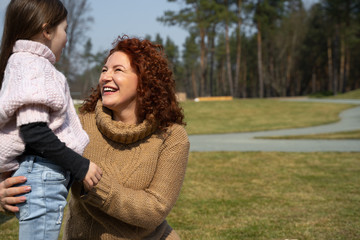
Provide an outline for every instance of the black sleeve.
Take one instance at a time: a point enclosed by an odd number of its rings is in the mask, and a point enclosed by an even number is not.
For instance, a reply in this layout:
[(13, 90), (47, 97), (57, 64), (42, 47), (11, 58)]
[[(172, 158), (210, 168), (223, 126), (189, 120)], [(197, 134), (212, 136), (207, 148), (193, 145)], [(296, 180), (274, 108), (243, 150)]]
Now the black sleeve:
[(60, 166), (65, 169), (70, 171), (75, 180), (79, 181), (84, 179), (86, 174), (88, 170), (90, 161), (66, 146), (65, 143), (61, 142), (58, 138), (48, 126), (46, 122), (36, 122), (34, 123), (27, 124), (20, 126), (20, 133), (26, 145), (26, 151), (28, 151), (36, 154), (54, 162), (55, 164)]

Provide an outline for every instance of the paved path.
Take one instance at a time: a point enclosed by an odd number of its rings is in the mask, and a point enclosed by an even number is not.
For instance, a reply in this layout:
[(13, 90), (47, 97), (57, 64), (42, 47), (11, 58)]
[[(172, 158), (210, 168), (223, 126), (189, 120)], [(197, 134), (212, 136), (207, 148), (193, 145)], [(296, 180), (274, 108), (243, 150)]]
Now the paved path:
[[(360, 130), (360, 106), (359, 106), (343, 111), (340, 115), (341, 120), (336, 123), (318, 126), (304, 128), (277, 130), (256, 132), (244, 133), (216, 134), (210, 135), (193, 135), (189, 136), (191, 145), (190, 150), (198, 152), (221, 151), (258, 151), (297, 152), (360, 152), (360, 140), (281, 140), (259, 139), (254, 139), (254, 137), (265, 136), (275, 136), (298, 135), (308, 134), (327, 133), (356, 130)], [(360, 105), (360, 100), (333, 100), (311, 99), (292, 99), (291, 101), (305, 101), (324, 102), (340, 104), (348, 104), (348, 103)]]

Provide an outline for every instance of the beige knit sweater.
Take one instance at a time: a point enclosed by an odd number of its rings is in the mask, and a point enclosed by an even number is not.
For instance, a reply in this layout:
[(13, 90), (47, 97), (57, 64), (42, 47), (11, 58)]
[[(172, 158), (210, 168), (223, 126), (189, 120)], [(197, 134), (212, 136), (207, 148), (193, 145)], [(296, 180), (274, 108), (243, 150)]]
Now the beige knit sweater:
[(166, 134), (160, 134), (154, 126), (145, 121), (138, 125), (127, 125), (121, 122), (113, 121), (111, 115), (111, 111), (103, 107), (100, 100), (97, 105), (95, 113), (85, 114), (80, 117), (84, 128), (90, 138), (90, 143), (85, 150), (84, 155), (103, 169), (103, 177), (97, 186), (85, 196), (81, 196), (81, 183), (75, 183), (72, 188), (68, 211), (65, 222), (64, 239), (145, 239), (180, 239), (167, 223), (165, 219), (173, 207), (179, 195), (185, 174), (189, 150), (189, 141), (185, 130), (182, 126), (175, 124), (167, 129)]

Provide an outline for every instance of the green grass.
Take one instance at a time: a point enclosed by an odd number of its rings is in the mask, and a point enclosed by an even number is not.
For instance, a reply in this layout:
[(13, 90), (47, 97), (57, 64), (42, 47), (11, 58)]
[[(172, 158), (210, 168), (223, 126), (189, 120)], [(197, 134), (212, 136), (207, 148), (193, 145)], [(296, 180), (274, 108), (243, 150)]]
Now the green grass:
[(257, 153), (219, 152), (217, 153), (191, 153), (186, 177), (181, 195), (175, 207), (168, 218), (170, 223), (183, 239), (211, 240), (216, 239), (252, 239), (256, 240), (267, 239), (360, 239), (360, 222), (359, 218), (360, 204), (360, 153)]
[[(246, 132), (266, 130), (271, 130), (303, 127), (314, 126), (339, 121), (339, 113), (344, 110), (354, 106), (350, 104), (334, 104), (322, 103), (300, 102), (291, 102), (268, 99), (236, 99), (232, 101), (199, 102), (189, 101), (180, 103), (184, 109), (185, 119), (187, 123), (186, 130), (189, 135), (196, 134), (228, 133), (235, 132)], [(78, 109), (79, 105), (75, 107)]]
[(353, 106), (348, 104), (333, 104), (323, 103), (301, 102), (292, 102), (264, 99), (251, 99), (241, 100), (237, 99), (232, 101), (216, 102), (197, 102), (189, 101), (182, 103), (185, 114), (185, 120), (187, 123), (186, 129), (189, 135), (194, 134), (226, 133), (237, 132), (244, 132), (281, 129), (303, 127), (319, 125), (338, 121), (340, 112)]
[(18, 238), (18, 222), (16, 218), (11, 216), (3, 215), (0, 214), (0, 239), (13, 240), (17, 240)]
[(340, 93), (335, 96), (334, 97), (332, 92), (322, 92), (309, 95), (309, 97), (317, 98), (321, 98), (338, 99), (360, 99), (360, 89), (356, 89), (356, 90), (351, 91), (341, 94), (343, 93)]
[[(213, 152), (211, 153), (190, 153), (189, 163), (183, 189), (179, 200), (167, 219), (183, 239), (252, 239), (256, 240), (267, 239), (360, 239), (360, 153), (269, 153)], [(275, 100), (236, 100), (228, 102), (183, 102), (189, 134), (237, 132), (310, 126), (337, 121), (339, 112), (353, 106), (340, 104), (284, 102)], [(0, 239), (17, 239), (18, 226), (17, 219), (0, 214)]]
[(360, 99), (360, 89), (358, 89), (356, 90), (350, 91), (346, 93), (342, 94), (337, 94), (339, 95), (329, 97), (329, 98), (334, 99)]
[[(167, 219), (172, 226), (184, 240), (223, 240), (234, 240), (241, 239), (245, 240), (292, 239), (312, 240), (327, 239), (360, 239), (360, 222), (359, 218), (360, 206), (360, 153), (268, 153), (215, 152), (211, 153), (191, 153), (185, 180), (179, 200)], [(8, 220), (6, 216), (0, 216), (0, 239), (17, 239), (17, 224), (15, 218)]]

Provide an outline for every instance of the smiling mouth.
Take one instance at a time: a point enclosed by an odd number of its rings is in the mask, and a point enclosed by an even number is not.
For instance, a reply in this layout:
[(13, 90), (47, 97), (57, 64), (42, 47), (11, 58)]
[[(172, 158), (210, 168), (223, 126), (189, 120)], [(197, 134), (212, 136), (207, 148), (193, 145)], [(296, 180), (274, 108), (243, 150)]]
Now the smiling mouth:
[(103, 90), (104, 93), (111, 92), (115, 92), (118, 90), (113, 88), (108, 87), (104, 87)]

